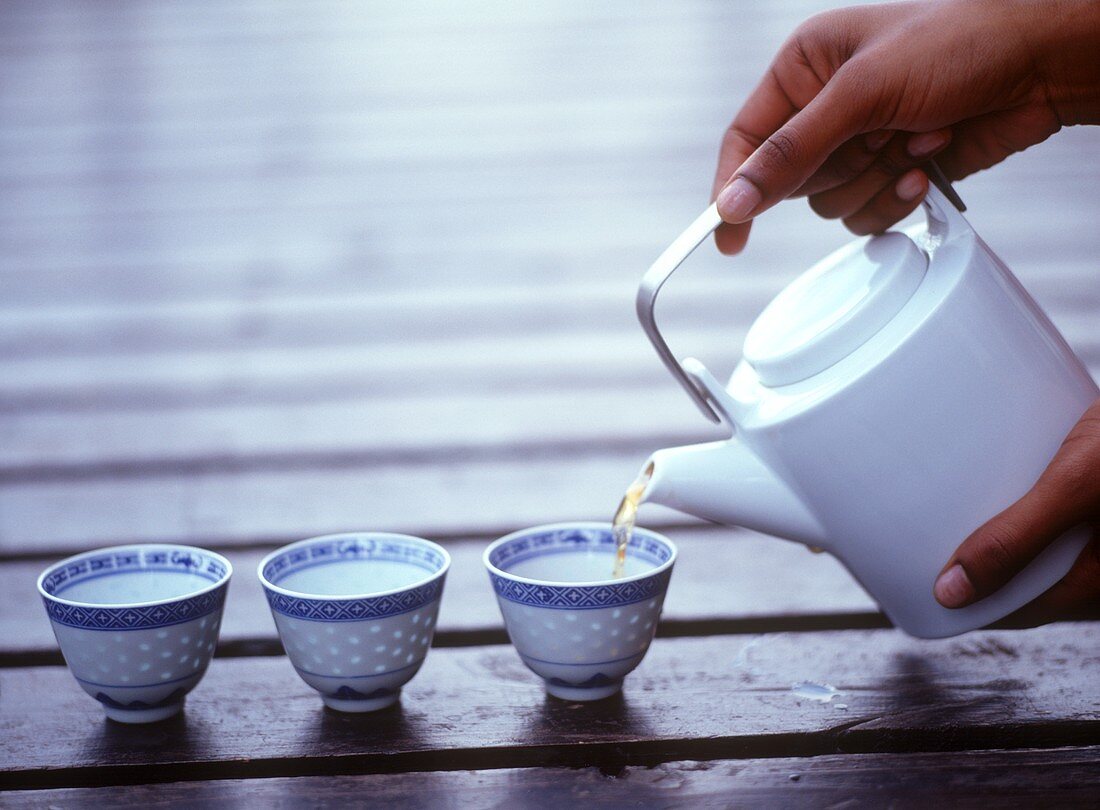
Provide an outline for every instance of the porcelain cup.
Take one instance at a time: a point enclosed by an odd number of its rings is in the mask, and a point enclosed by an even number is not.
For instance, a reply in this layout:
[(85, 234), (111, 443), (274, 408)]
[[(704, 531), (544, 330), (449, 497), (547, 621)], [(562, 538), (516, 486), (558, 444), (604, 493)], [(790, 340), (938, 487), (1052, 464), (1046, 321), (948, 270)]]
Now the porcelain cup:
[(308, 539), (280, 548), (262, 560), (257, 570), (286, 653), (299, 676), (320, 694), (325, 705), (341, 712), (370, 712), (397, 703), (402, 688), (420, 669), (432, 640), (450, 557), (442, 547), (425, 539), (391, 533), (349, 533)]
[(613, 579), (616, 544), (609, 525), (596, 523), (564, 523), (521, 530), (491, 543), (483, 557), (511, 640), (524, 663), (543, 679), (549, 695), (571, 701), (590, 701), (608, 697), (620, 691), (624, 677), (640, 664), (653, 638), (677, 553), (674, 544), (660, 534), (636, 528), (628, 546), (623, 578)]
[(38, 578), (38, 588), (66, 663), (81, 687), (102, 704), (109, 719), (126, 723), (148, 723), (171, 717), (181, 710), (186, 695), (199, 683), (214, 652), (232, 567), (227, 559), (211, 551), (183, 545), (142, 544), (107, 548), (70, 557), (47, 568)]

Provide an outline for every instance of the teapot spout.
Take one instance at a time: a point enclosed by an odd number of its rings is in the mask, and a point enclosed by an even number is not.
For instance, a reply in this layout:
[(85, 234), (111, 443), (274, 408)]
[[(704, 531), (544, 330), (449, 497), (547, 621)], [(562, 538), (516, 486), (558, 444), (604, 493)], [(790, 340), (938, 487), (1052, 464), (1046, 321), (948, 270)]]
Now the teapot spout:
[(645, 499), (716, 523), (736, 525), (827, 549), (823, 530), (818, 521), (784, 481), (736, 437), (728, 440), (660, 450), (652, 455), (645, 468), (651, 473)]

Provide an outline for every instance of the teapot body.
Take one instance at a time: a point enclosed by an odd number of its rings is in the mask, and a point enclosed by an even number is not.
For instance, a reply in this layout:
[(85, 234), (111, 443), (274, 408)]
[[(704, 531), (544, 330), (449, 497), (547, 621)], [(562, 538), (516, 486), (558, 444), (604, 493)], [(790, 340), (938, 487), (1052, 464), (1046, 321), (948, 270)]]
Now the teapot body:
[[(843, 563), (897, 626), (918, 637), (945, 637), (985, 626), (1029, 602), (1064, 576), (1087, 541), (1088, 527), (1078, 527), (1057, 540), (999, 592), (963, 609), (943, 609), (931, 594), (935, 579), (962, 539), (1028, 491), (1099, 390), (1056, 328), (1011, 273), (945, 199), (933, 192), (928, 200), (929, 224), (906, 232), (927, 259), (927, 269), (897, 312), (842, 358), (802, 379), (765, 382), (750, 358), (741, 361), (724, 388), (693, 364), (687, 373), (735, 434), (726, 445), (708, 445), (714, 458), (753, 457), (751, 475), (729, 474), (708, 496), (712, 503), (685, 511), (823, 546)], [(746, 508), (739, 492), (748, 482), (750, 490), (774, 493), (771, 504), (799, 504), (798, 526), (812, 526), (813, 537), (776, 529), (783, 522), (740, 519)], [(657, 453), (652, 500), (678, 507), (661, 493), (676, 488), (661, 481), (661, 453), (677, 456), (675, 450)]]
[(1072, 427), (1098, 394), (1096, 385), (1053, 325), (994, 253), (972, 232), (933, 246), (929, 272), (901, 314), (849, 356), (810, 380), (776, 388), (763, 386), (745, 361), (736, 369), (727, 389), (741, 439), (797, 494), (821, 524), (826, 544), (899, 627), (918, 637), (944, 637), (980, 627), (1005, 616), (1042, 593), (1065, 574), (1088, 539), (1088, 527), (1078, 527), (1057, 540), (1026, 569), (994, 595), (963, 609), (945, 609), (932, 597), (933, 582), (957, 546), (972, 531), (1024, 494), (1049, 462)]

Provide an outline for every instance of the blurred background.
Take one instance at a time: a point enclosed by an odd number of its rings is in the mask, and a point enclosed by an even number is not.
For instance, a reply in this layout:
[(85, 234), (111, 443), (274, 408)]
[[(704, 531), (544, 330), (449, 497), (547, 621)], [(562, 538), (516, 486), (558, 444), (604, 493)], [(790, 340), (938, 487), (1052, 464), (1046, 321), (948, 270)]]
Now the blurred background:
[[(52, 553), (134, 540), (178, 540), (211, 545), (265, 544), (354, 527), (400, 530), (436, 537), (483, 535), (556, 519), (608, 519), (625, 487), (652, 449), (716, 435), (660, 364), (634, 319), (633, 294), (648, 263), (706, 206), (721, 133), (787, 33), (803, 18), (831, 4), (814, 0), (637, 2), (283, 2), (6, 0), (0, 14), (0, 554)], [(974, 226), (1024, 281), (1095, 374), (1100, 367), (1100, 130), (1079, 127), (958, 185)], [(667, 288), (658, 315), (677, 354), (700, 356), (721, 377), (732, 369), (751, 318), (793, 276), (851, 237), (795, 200), (760, 219), (747, 252), (730, 260), (706, 245)], [(644, 524), (688, 520), (653, 508)]]

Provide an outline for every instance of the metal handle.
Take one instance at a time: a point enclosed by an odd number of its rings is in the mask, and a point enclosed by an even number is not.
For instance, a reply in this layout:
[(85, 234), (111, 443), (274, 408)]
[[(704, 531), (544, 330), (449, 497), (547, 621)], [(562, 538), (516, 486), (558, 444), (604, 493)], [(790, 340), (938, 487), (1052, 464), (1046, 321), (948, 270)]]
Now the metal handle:
[[(655, 322), (654, 307), (661, 288), (671, 275), (690, 255), (722, 222), (716, 203), (710, 206), (682, 233), (672, 242), (650, 267), (643, 277), (636, 298), (637, 315), (645, 332), (664, 364), (688, 393), (704, 415), (714, 423), (723, 421), (706, 391), (697, 384), (672, 353)], [(950, 204), (960, 212), (965, 211), (965, 206), (940, 169), (932, 160), (923, 166), (935, 188), (939, 190)], [(924, 206), (931, 211), (930, 203), (927, 199)]]
[(705, 416), (713, 422), (721, 422), (720, 416), (711, 405), (706, 395), (691, 379), (669, 348), (655, 322), (654, 309), (657, 296), (662, 286), (672, 274), (687, 258), (722, 222), (716, 204), (712, 204), (681, 234), (671, 243), (646, 272), (642, 279), (636, 298), (637, 315), (645, 332), (664, 364), (685, 389)]
[(964, 213), (967, 209), (966, 205), (951, 185), (945, 174), (934, 160), (930, 160), (922, 167), (925, 171), (931, 182), (947, 199), (960, 213)]

